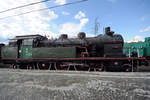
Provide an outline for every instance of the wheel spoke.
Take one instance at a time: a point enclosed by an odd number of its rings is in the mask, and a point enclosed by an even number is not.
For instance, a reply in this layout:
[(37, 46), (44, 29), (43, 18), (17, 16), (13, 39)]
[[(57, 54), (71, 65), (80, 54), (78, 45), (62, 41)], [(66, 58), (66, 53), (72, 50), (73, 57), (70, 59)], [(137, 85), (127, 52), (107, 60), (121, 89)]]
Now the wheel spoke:
[(89, 67), (88, 71), (90, 72), (91, 68)]
[(70, 65), (69, 65), (67, 70), (69, 71), (70, 69)]
[(57, 69), (57, 64), (55, 62), (54, 67), (56, 71)]
[(50, 62), (49, 66), (49, 70), (51, 70), (52, 64)]
[(74, 66), (74, 70), (77, 71), (77, 69), (75, 65)]

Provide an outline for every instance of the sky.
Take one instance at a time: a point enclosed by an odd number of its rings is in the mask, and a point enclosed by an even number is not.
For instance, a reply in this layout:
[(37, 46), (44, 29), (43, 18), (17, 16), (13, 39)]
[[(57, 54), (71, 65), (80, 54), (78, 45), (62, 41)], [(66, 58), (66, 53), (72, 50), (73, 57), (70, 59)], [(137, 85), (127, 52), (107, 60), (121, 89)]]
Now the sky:
[[(146, 37), (150, 37), (150, 0), (88, 0), (88, 1), (77, 4), (65, 6), (57, 8), (36, 12), (31, 13), (20, 16), (5, 18), (6, 19), (1, 19), (2, 18), (26, 12), (33, 10), (37, 10), (42, 8), (53, 7), (51, 6), (61, 5), (72, 2), (79, 1), (81, 0), (50, 0), (50, 1), (43, 3), (14, 10), (3, 13), (0, 13), (0, 38), (0, 42), (7, 43), (9, 38), (10, 39), (18, 35), (29, 35), (38, 34), (45, 35), (49, 38), (57, 38), (62, 34), (68, 34), (69, 37), (76, 37), (79, 32), (84, 32), (88, 35), (86, 36), (89, 37), (104, 33), (104, 27), (110, 26), (115, 33), (117, 34), (121, 34), (126, 42), (137, 41), (145, 40), (143, 39)], [(7, 10), (7, 9), (27, 4), (40, 1), (41, 0), (1, 0), (0, 3), (0, 11)], [(99, 33), (95, 34), (94, 28), (95, 30), (95, 18), (99, 24), (98, 32)]]

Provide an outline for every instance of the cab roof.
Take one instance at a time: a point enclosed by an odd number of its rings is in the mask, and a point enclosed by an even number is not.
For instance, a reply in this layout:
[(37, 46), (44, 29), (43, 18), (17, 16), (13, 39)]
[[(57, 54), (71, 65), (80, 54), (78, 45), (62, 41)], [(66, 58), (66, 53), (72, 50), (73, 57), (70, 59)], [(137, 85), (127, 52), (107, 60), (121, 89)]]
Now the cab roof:
[(27, 39), (32, 39), (40, 37), (45, 37), (41, 35), (36, 34), (38, 35), (27, 35), (17, 36), (14, 38), (9, 40), (14, 40)]

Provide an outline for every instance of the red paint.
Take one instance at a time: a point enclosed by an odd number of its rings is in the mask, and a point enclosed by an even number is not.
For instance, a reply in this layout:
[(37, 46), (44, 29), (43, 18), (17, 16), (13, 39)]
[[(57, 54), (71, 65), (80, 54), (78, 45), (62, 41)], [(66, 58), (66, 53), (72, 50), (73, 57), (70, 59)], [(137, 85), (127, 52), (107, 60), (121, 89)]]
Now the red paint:
[(87, 60), (91, 61), (95, 60), (93, 61), (103, 61), (118, 60), (130, 60), (128, 61), (135, 60), (146, 60), (146, 58), (142, 57), (144, 58), (132, 57), (128, 58), (130, 57), (122, 57), (116, 58), (106, 57), (108, 58), (104, 57), (81, 57), (79, 58), (31, 58), (27, 59), (19, 58), (10, 58), (2, 59), (2, 61), (8, 61), (6, 60), (11, 61), (17, 60), (20, 61), (74, 61), (78, 60), (81, 61), (79, 60), (83, 61), (87, 61)]

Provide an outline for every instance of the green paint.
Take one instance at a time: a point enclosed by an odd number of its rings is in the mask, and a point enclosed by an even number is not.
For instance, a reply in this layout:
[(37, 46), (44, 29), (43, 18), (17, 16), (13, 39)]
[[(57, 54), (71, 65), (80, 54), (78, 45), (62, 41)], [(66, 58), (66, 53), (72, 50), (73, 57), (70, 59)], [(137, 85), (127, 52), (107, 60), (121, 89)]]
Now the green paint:
[(8, 58), (17, 58), (17, 47), (10, 47), (6, 46), (2, 48), (2, 53), (1, 51), (2, 58), (5, 58), (3, 59)]
[(145, 43), (143, 42), (139, 42), (137, 43), (128, 43), (124, 44), (124, 49), (127, 55), (128, 53), (128, 55), (131, 54), (133, 52), (138, 52), (139, 54), (139, 56), (145, 56)]
[(33, 58), (67, 58), (76, 57), (76, 47), (52, 47), (50, 48), (46, 47), (42, 47), (40, 48), (33, 48), (32, 50), (33, 54)]
[(124, 46), (125, 53), (128, 55), (132, 53), (130, 52), (136, 51), (137, 52), (138, 51), (139, 52), (139, 56), (150, 56), (150, 37), (145, 38), (145, 41), (143, 42), (129, 43), (125, 43)]
[(22, 49), (22, 58), (32, 58), (32, 46), (23, 46)]
[(148, 47), (147, 46), (146, 51), (147, 56), (150, 56), (150, 47)]

